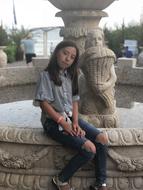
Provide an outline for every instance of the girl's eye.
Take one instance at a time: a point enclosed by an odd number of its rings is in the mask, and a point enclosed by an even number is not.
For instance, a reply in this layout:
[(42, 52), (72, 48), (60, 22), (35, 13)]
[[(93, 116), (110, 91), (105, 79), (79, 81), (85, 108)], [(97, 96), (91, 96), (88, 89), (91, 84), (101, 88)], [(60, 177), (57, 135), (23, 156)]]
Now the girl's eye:
[(63, 51), (64, 55), (68, 55), (69, 54), (65, 51)]
[[(73, 55), (71, 55), (71, 59), (74, 60), (75, 58), (75, 56)], [(69, 55), (69, 53), (68, 52), (64, 52), (63, 51), (64, 55)]]
[(74, 60), (75, 58), (75, 56), (71, 56), (71, 59)]

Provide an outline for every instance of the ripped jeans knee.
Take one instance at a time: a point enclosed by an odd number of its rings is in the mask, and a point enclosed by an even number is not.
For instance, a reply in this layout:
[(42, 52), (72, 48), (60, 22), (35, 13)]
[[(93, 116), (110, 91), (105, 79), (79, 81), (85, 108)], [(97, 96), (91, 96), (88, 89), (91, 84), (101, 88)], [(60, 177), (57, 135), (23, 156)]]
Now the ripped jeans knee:
[(84, 149), (88, 152), (90, 152), (94, 154), (96, 153), (96, 148), (94, 144), (89, 140), (85, 141), (86, 142), (82, 145), (82, 149)]
[(100, 143), (104, 145), (107, 145), (109, 140), (108, 137), (108, 136), (106, 132), (102, 132), (98, 134), (95, 141)]

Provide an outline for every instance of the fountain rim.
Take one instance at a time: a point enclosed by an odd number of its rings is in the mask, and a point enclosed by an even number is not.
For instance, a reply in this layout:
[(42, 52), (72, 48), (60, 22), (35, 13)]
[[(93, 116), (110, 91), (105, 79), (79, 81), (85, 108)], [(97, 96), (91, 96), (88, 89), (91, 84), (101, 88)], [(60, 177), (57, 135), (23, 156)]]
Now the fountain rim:
[(76, 0), (73, 4), (73, 1), (69, 0), (48, 0), (49, 2), (57, 8), (61, 10), (102, 10), (106, 8), (116, 0), (114, 0), (88, 0), (83, 3), (83, 0)]

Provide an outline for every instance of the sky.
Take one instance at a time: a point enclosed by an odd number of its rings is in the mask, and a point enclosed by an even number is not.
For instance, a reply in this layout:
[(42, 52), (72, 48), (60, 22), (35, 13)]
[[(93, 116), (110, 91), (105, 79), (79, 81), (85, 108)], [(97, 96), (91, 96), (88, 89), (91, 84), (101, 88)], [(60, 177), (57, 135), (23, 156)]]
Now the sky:
[[(15, 10), (17, 21), (17, 28), (19, 28), (23, 26), (28, 29), (39, 27), (60, 26), (64, 26), (64, 24), (61, 18), (57, 17), (55, 17), (55, 14), (60, 11), (56, 8), (47, 0), (4, 0), (0, 0), (0, 21), (4, 26), (8, 26), (11, 29), (14, 23), (13, 8), (13, 1), (14, 1), (15, 5)], [(104, 10), (108, 15), (108, 17), (104, 18), (101, 19), (100, 26), (103, 27), (106, 23), (106, 26), (113, 28), (116, 26), (120, 26), (123, 22), (123, 19), (126, 26), (129, 23), (140, 22), (140, 15), (143, 14), (143, 0), (117, 0), (119, 1), (114, 1), (109, 7)]]

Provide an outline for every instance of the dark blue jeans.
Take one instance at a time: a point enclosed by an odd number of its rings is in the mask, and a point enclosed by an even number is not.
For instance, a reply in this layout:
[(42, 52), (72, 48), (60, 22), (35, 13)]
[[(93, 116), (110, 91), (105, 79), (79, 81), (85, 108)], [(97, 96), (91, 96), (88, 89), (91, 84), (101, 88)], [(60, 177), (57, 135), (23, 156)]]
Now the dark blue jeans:
[[(57, 123), (51, 119), (47, 119), (43, 127), (47, 135), (49, 136), (56, 141), (64, 145), (73, 149), (77, 150), (77, 154), (72, 157), (72, 158), (62, 171), (60, 172), (59, 177), (60, 181), (64, 182), (69, 180), (78, 169), (80, 168), (90, 160), (92, 160), (95, 156), (96, 168), (96, 172), (95, 170), (96, 176), (96, 180), (98, 184), (101, 184), (106, 182), (106, 160), (107, 146), (100, 143), (96, 142), (96, 137), (101, 131), (99, 130), (94, 126), (86, 122), (81, 119), (79, 119), (79, 126), (86, 132), (86, 136), (84, 137), (80, 137), (68, 135), (64, 133), (64, 131), (59, 130), (59, 127)], [(86, 140), (90, 140), (91, 141), (95, 144), (96, 148), (96, 156), (95, 154), (84, 149), (82, 147)]]

